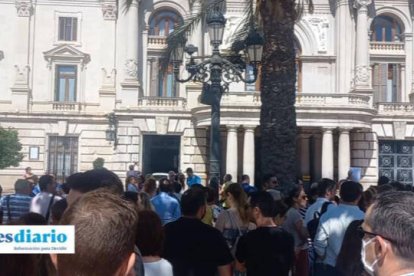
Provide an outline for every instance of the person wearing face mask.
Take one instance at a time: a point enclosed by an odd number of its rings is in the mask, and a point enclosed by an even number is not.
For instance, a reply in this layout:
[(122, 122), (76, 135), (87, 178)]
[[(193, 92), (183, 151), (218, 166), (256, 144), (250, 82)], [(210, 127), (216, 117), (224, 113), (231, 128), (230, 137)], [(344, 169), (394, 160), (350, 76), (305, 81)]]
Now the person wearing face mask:
[(379, 195), (372, 205), (368, 208), (365, 219), (360, 229), (362, 240), (361, 259), (365, 270), (369, 275), (378, 276), (414, 276), (414, 193), (410, 192), (391, 191)]

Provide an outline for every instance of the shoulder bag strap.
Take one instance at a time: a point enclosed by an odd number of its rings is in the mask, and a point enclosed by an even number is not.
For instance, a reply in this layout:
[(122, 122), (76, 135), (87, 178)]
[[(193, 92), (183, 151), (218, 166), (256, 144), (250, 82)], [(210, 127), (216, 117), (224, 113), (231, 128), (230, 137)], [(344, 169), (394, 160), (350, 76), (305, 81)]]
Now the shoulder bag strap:
[(45, 216), (47, 222), (49, 222), (50, 211), (53, 203), (54, 201), (55, 195), (53, 195), (50, 200), (47, 211), (46, 216), (46, 218)]

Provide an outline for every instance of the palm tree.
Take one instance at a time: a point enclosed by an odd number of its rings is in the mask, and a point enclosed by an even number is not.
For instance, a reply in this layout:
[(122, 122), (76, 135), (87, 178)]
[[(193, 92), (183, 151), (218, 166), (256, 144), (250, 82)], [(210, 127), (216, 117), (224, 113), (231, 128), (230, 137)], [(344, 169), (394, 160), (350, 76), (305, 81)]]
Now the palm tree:
[[(295, 92), (296, 72), (294, 38), (294, 26), (303, 9), (303, 2), (295, 3), (295, 0), (257, 0), (257, 10), (260, 15), (265, 42), (263, 51), (261, 81), (261, 106), (260, 121), (261, 139), (260, 162), (262, 174), (275, 174), (284, 188), (296, 182), (297, 172), (296, 139), (297, 132), (295, 104)], [(312, 1), (309, 1), (309, 10), (312, 11)]]
[[(260, 126), (261, 136), (260, 163), (262, 175), (267, 174), (273, 174), (277, 176), (282, 186), (286, 188), (295, 183), (297, 175), (296, 138), (297, 132), (295, 104), (295, 91), (296, 73), (294, 39), (294, 26), (296, 21), (300, 16), (304, 7), (304, 1), (308, 3), (309, 11), (312, 12), (313, 8), (312, 0), (242, 0), (246, 2), (245, 23), (233, 37), (234, 41), (243, 40), (247, 35), (250, 28), (258, 28), (262, 31), (265, 42), (263, 52), (261, 75), (261, 107)], [(165, 60), (168, 60), (177, 44), (182, 42), (185, 36), (192, 32), (197, 24), (206, 18), (207, 14), (213, 7), (225, 4), (226, 0), (190, 0), (191, 7), (197, 1), (201, 8), (194, 14), (185, 19), (184, 24), (178, 27), (167, 39), (168, 46), (165, 52)]]

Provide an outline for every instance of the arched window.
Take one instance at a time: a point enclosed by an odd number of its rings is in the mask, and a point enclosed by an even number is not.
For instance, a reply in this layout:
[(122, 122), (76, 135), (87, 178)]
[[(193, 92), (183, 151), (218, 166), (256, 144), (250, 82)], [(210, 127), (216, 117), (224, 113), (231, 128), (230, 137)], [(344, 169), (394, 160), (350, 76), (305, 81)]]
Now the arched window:
[(168, 36), (174, 30), (175, 26), (182, 24), (182, 19), (176, 12), (169, 10), (161, 10), (163, 11), (156, 12), (151, 18), (149, 23), (150, 31), (149, 35), (164, 36)]
[(371, 41), (376, 42), (399, 42), (403, 39), (401, 35), (403, 32), (401, 26), (398, 20), (390, 16), (385, 15), (382, 15), (375, 17), (371, 27)]

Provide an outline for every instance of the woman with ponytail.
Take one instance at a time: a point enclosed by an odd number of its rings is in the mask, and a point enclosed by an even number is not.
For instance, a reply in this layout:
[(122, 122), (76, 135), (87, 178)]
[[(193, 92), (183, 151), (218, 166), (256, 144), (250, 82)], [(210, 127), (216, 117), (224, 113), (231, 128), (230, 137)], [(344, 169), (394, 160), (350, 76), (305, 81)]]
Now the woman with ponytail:
[[(247, 201), (247, 196), (240, 184), (234, 183), (228, 186), (224, 191), (224, 194), (227, 206), (230, 208), (219, 213), (215, 227), (220, 231), (221, 231), (230, 249), (234, 256), (238, 240), (241, 236), (251, 230), (256, 228), (254, 224), (250, 222), (249, 205)], [(235, 275), (241, 275), (236, 272)]]

